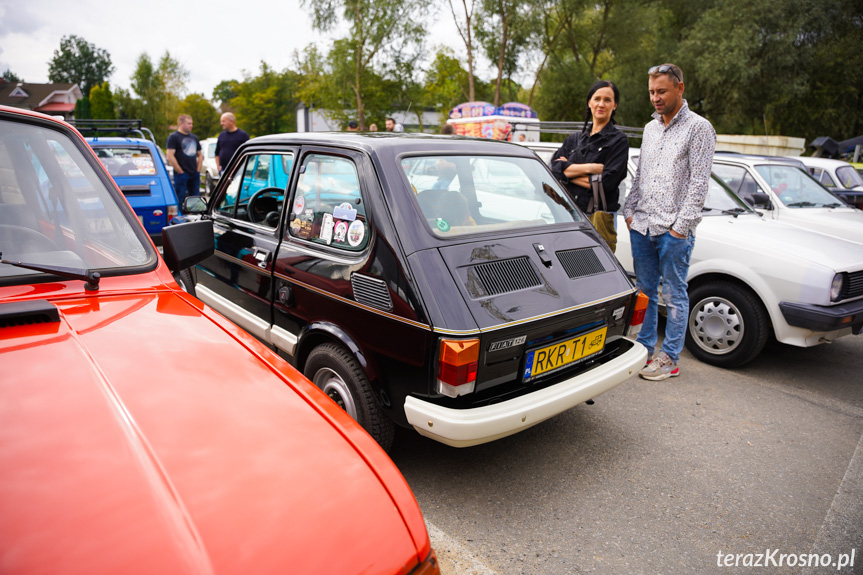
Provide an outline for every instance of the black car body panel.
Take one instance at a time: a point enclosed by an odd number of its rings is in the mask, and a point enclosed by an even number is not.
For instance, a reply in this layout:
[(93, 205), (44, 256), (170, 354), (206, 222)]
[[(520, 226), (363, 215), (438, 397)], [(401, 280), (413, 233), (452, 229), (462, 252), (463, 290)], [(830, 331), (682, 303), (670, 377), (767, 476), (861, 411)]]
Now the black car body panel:
[[(572, 388), (557, 413), (625, 380), (646, 355), (626, 337), (637, 299), (635, 288), (589, 222), (562, 195), (562, 189), (529, 149), (504, 143), (455, 138), (312, 133), (269, 136), (251, 140), (237, 152), (224, 174), (203, 217), (214, 220), (216, 253), (197, 267), (197, 296), (288, 357), (368, 429), (378, 425), (376, 413), (452, 445), (471, 445), (515, 432), (538, 422), (525, 416), (515, 425), (498, 413), (494, 428), (474, 431), (475, 422), (454, 423), (463, 430), (446, 437), (421, 428), (435, 418), (406, 413), (409, 397), (417, 410), (440, 409), (458, 419), (460, 413), (498, 404), (519, 409), (537, 389), (556, 386)], [(469, 225), (458, 226), (428, 217), (420, 197), (435, 165), (457, 166), (450, 188), (429, 195), (458, 192), (471, 212)], [(469, 392), (440, 386), (444, 340), (471, 346), (476, 360), (454, 366), (475, 371)], [(581, 343), (583, 358), (548, 360), (541, 373), (525, 377), (526, 359), (533, 352), (547, 357), (553, 344), (571, 351)], [(494, 209), (516, 212), (526, 204), (546, 218), (505, 221), (490, 216)], [(492, 170), (526, 170), (532, 174), (517, 178), (510, 196), (494, 196), (496, 182), (513, 180)], [(593, 370), (589, 385), (575, 384), (579, 377)], [(553, 415), (544, 404), (537, 418)], [(607, 364), (601, 377), (595, 377), (598, 364)], [(588, 334), (596, 348), (585, 352)], [(511, 196), (522, 185), (525, 198)], [(372, 432), (385, 445), (388, 437)], [(423, 417), (422, 427), (410, 418)]]

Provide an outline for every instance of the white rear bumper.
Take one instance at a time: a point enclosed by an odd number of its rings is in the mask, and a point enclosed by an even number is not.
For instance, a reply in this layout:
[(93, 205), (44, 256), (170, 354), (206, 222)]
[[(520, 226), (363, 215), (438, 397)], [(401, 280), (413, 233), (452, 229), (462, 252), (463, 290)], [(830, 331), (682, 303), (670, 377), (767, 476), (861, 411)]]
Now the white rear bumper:
[(443, 407), (409, 396), (404, 405), (407, 420), (420, 434), (454, 447), (465, 447), (484, 443), (517, 433), (599, 395), (626, 380), (643, 367), (647, 358), (647, 351), (645, 347), (630, 340), (634, 344), (632, 348), (613, 360), (572, 378), (551, 386), (508, 401), (472, 409), (455, 409)]

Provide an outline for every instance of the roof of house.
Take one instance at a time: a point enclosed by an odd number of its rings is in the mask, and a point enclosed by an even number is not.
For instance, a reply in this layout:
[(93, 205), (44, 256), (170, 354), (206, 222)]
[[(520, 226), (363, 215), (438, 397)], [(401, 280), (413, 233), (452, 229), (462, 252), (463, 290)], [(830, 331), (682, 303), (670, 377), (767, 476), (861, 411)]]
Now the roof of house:
[[(76, 83), (57, 83), (45, 84), (18, 82), (0, 82), (0, 105), (4, 105), (36, 111), (46, 111), (50, 112), (74, 110), (74, 102), (84, 96)], [(64, 101), (68, 98), (61, 98), (61, 101), (51, 101), (65, 95), (72, 96), (71, 108), (70, 102)], [(57, 103), (63, 107), (56, 107)]]

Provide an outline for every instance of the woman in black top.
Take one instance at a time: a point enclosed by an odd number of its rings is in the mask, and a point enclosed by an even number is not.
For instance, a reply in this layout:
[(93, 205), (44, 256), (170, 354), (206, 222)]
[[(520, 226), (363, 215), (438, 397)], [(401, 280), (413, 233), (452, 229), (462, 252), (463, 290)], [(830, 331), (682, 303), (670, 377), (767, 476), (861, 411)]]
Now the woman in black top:
[[(571, 197), (582, 211), (586, 211), (592, 195), (589, 178), (593, 174), (601, 174), (608, 212), (616, 212), (619, 208), (619, 186), (626, 176), (629, 144), (626, 136), (614, 127), (615, 123), (614, 117), (620, 98), (618, 89), (611, 81), (596, 81), (587, 94), (587, 108), (584, 119), (585, 124), (582, 130), (567, 137), (552, 159), (551, 170), (565, 186)], [(602, 209), (601, 205), (595, 209)]]

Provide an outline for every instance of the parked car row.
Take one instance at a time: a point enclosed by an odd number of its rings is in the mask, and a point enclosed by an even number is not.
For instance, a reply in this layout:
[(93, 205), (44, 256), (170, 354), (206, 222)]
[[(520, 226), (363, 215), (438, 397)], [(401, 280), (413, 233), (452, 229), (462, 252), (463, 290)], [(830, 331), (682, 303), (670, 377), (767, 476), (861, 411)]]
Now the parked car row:
[[(758, 356), (770, 336), (785, 344), (809, 347), (854, 334), (859, 335), (863, 329), (863, 211), (848, 207), (808, 176), (794, 159), (717, 153), (702, 222), (698, 227), (688, 276), (690, 311), (686, 341), (687, 349), (700, 360), (723, 367), (738, 367)], [(626, 270), (634, 276), (630, 244), (622, 214), (617, 216), (618, 242), (616, 256)], [(630, 189), (640, 150), (631, 148), (627, 179), (622, 183), (622, 197)], [(560, 144), (533, 143), (529, 144), (547, 163)]]
[(863, 209), (863, 178), (853, 165), (842, 160), (816, 157), (800, 157), (799, 160), (803, 162), (810, 174), (824, 186), (847, 203), (859, 209)]
[(164, 228), (164, 259), (160, 256), (130, 205), (134, 195), (124, 195), (110, 174), (138, 170), (151, 177), (156, 155), (146, 157), (130, 142), (114, 142), (100, 159), (76, 131), (62, 121), (28, 111), (0, 106), (0, 421), (0, 561), (4, 572), (173, 573), (381, 573), (423, 575), (440, 573), (419, 508), (399, 470), (370, 436), (320, 390), (260, 342), (178, 287), (172, 276), (214, 253), (212, 220)]

